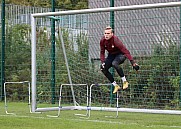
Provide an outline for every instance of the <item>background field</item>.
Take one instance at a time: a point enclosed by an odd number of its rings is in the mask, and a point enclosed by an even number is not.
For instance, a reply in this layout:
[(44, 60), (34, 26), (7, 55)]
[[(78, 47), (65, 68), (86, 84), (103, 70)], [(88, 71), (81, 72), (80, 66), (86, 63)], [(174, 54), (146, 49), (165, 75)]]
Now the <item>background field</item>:
[[(33, 114), (29, 112), (28, 104), (26, 103), (8, 103), (8, 112), (11, 113), (16, 113), (16, 115), (7, 115), (5, 112), (4, 103), (0, 102), (0, 128), (3, 129), (146, 129), (144, 128), (153, 129), (172, 129), (181, 128), (181, 116), (179, 115), (173, 115), (155, 114), (133, 113), (119, 112), (119, 114), (118, 118), (113, 117), (116, 116), (116, 112), (95, 111), (91, 111), (91, 116), (89, 119), (81, 118), (77, 116), (73, 115), (76, 113), (80, 113), (85, 114), (86, 111), (76, 111), (78, 110), (70, 111), (61, 111), (60, 117), (56, 118), (51, 118), (46, 116), (49, 115), (57, 115), (57, 111), (44, 112), (40, 114)], [(106, 116), (114, 116), (112, 117), (104, 117)]]

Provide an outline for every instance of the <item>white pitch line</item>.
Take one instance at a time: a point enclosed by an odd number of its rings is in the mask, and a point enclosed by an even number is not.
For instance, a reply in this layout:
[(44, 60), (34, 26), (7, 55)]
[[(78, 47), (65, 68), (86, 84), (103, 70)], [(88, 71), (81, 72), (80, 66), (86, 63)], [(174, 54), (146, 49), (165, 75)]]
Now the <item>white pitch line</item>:
[[(133, 123), (119, 122), (106, 121), (96, 120), (87, 120), (87, 121), (101, 123), (105, 123), (116, 124), (129, 125), (137, 125), (148, 128), (156, 127), (160, 127), (173, 128), (181, 128), (181, 126), (174, 126), (160, 125), (151, 125), (149, 126), (141, 125), (137, 123)], [(69, 120), (80, 121), (84, 121), (86, 120), (76, 119), (70, 119)]]
[[(82, 121), (86, 122), (84, 121), (99, 123), (108, 123), (113, 124), (128, 125), (136, 125), (141, 126), (147, 128), (158, 127), (173, 128), (179, 128), (181, 129), (181, 126), (174, 126), (160, 125), (151, 125), (147, 126), (145, 125), (141, 125), (137, 123), (120, 122), (111, 121), (97, 120), (83, 119), (66, 119), (64, 120), (78, 121)], [(44, 119), (58, 119), (56, 118), (45, 117), (35, 116), (25, 116), (11, 115), (0, 115), (0, 116), (5, 117), (14, 117), (25, 118), (29, 118)], [(59, 117), (57, 118), (61, 119), (61, 117)]]

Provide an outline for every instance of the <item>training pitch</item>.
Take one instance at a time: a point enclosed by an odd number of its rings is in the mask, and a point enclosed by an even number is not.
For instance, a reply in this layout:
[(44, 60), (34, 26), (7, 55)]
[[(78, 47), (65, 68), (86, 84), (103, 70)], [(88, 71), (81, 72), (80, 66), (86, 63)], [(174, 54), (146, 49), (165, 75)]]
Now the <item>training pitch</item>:
[(147, 129), (145, 128), (152, 129), (181, 129), (181, 115), (155, 114), (137, 113), (119, 112), (119, 115), (116, 119), (116, 112), (96, 111), (91, 111), (91, 116), (90, 118), (74, 115), (77, 114), (84, 114), (87, 112), (84, 110), (65, 110), (60, 112), (60, 116), (58, 117), (47, 117), (50, 115), (52, 116), (57, 115), (57, 111), (53, 111), (38, 113), (30, 113), (30, 111), (27, 103), (19, 103), (21, 102), (13, 103), (8, 103), (7, 111), (14, 114), (6, 114), (5, 109), (4, 103), (2, 101), (0, 104), (0, 128), (3, 129), (51, 129), (49, 128), (56, 129)]

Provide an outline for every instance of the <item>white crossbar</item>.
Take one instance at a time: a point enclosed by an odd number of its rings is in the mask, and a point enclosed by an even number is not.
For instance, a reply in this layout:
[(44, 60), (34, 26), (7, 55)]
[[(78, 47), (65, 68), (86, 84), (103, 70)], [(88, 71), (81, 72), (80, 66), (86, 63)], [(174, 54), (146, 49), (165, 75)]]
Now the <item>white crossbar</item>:
[(38, 13), (32, 14), (33, 17), (38, 17), (51, 16), (64, 15), (79, 14), (95, 13), (102, 12), (117, 11), (133, 10), (145, 9), (156, 8), (172, 7), (181, 6), (181, 2), (170, 2), (168, 3), (160, 3), (150, 4), (138, 5), (124, 6), (114, 7), (102, 8), (90, 9), (74, 10), (66, 11), (54, 12)]

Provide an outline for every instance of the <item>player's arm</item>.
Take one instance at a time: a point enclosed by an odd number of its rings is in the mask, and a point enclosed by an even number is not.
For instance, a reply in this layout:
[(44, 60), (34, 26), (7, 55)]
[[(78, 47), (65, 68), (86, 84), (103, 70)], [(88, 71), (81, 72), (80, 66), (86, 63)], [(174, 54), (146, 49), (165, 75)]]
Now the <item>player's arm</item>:
[(105, 58), (105, 48), (103, 40), (101, 40), (100, 43), (100, 56), (101, 64), (100, 68), (102, 71), (105, 67), (105, 62), (104, 64)]
[(130, 53), (129, 51), (124, 45), (121, 40), (118, 39), (118, 37), (115, 37), (114, 41), (114, 45), (117, 47), (118, 47), (122, 54), (124, 54), (130, 61), (134, 59), (133, 58)]
[(102, 64), (105, 60), (105, 47), (102, 39), (100, 42), (100, 58)]
[(133, 58), (130, 53), (129, 51), (124, 45), (118, 38), (116, 38), (115, 43), (115, 44), (125, 56), (129, 59), (131, 64), (132, 64), (134, 70), (135, 69), (137, 72), (139, 70), (139, 66), (135, 61), (134, 59), (133, 61)]

